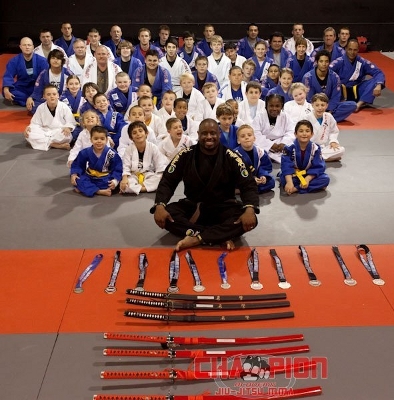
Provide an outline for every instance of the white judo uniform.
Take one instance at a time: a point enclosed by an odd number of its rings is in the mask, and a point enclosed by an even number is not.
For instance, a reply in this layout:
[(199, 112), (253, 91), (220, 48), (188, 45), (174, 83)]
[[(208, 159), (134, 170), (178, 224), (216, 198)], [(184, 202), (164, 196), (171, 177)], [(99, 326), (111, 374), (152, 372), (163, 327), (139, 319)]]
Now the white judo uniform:
[(81, 66), (78, 62), (76, 58), (75, 54), (69, 57), (66, 63), (66, 67), (75, 75), (79, 77), (80, 81), (82, 81), (83, 74), (87, 66), (91, 64), (94, 60), (94, 57), (90, 54), (87, 53), (85, 57), (84, 65), (83, 69)]
[(339, 129), (336, 121), (334, 117), (329, 112), (324, 112), (323, 117), (321, 125), (312, 112), (305, 118), (312, 123), (314, 134), (310, 140), (320, 145), (322, 154), (324, 160), (328, 160), (331, 158), (338, 158), (343, 156), (345, 149), (343, 146), (339, 146), (336, 150), (330, 147), (330, 143), (334, 142), (339, 144), (338, 137), (339, 133)]
[[(251, 111), (248, 100), (245, 98), (242, 102), (238, 103), (238, 116), (237, 120), (240, 119), (246, 124), (252, 124), (253, 119), (254, 119), (251, 114)], [(258, 114), (262, 113), (265, 109), (265, 103), (263, 100), (259, 99), (257, 105), (255, 118)], [(236, 125), (238, 126), (238, 122)]]
[(166, 157), (168, 162), (170, 162), (174, 157), (177, 154), (183, 149), (191, 146), (194, 144), (190, 137), (184, 134), (183, 134), (177, 146), (174, 146), (174, 144), (171, 137), (169, 136), (159, 143), (158, 147), (161, 153)]
[(184, 131), (183, 129), (183, 134), (189, 137), (193, 143), (194, 144), (196, 144), (198, 140), (198, 134), (199, 122), (195, 121), (190, 117), (187, 114), (186, 116), (187, 123), (187, 127)]
[(164, 107), (162, 107), (157, 111), (153, 113), (158, 116), (162, 119), (162, 120), (165, 126), (167, 120), (170, 118), (175, 117), (175, 114), (173, 110), (170, 115)]
[[(100, 46), (105, 46), (108, 51), (109, 58), (108, 56), (109, 61), (114, 61), (115, 58), (113, 53), (111, 49), (107, 46), (103, 45), (104, 44), (99, 43)], [(89, 44), (87, 44), (86, 47), (86, 54), (91, 56), (94, 57)]]
[[(133, 143), (128, 134), (128, 128), (130, 124), (129, 122), (128, 124), (123, 127), (121, 131), (121, 135), (119, 140), (119, 144), (117, 150), (119, 156), (123, 159), (124, 154), (127, 147), (132, 143)], [(148, 141), (156, 145), (158, 144), (156, 137), (156, 136), (153, 131), (150, 127), (147, 127), (148, 131), (147, 141)]]
[(269, 151), (274, 143), (289, 145), (293, 143), (294, 139), (294, 129), (295, 125), (289, 116), (283, 111), (277, 117), (275, 125), (271, 126), (266, 109), (262, 112), (257, 114), (255, 119), (253, 120), (252, 125), (255, 134), (256, 140), (255, 144), (266, 151), (271, 159), (271, 160), (281, 163), (281, 152), (275, 152)]
[(173, 90), (174, 91), (178, 90), (180, 87), (180, 76), (185, 73), (191, 73), (191, 70), (187, 62), (182, 58), (178, 56), (176, 57), (175, 62), (171, 65), (167, 60), (166, 56), (160, 59), (160, 65), (169, 71), (170, 75), (171, 75), (171, 79)]
[(133, 142), (127, 147), (122, 159), (123, 163), (123, 176), (128, 176), (128, 185), (124, 193), (130, 193), (139, 194), (141, 190), (142, 186), (140, 182), (142, 181), (147, 191), (151, 192), (156, 190), (160, 181), (162, 174), (168, 163), (167, 158), (161, 153), (156, 145), (148, 141), (147, 140), (142, 162), (142, 166), (139, 160), (138, 150)]
[[(107, 95), (109, 91), (116, 87), (116, 75), (122, 71), (121, 67), (110, 61), (107, 62), (108, 80), (108, 87), (105, 93)], [(84, 72), (82, 76), (82, 80), (81, 85), (83, 85), (88, 82), (93, 82), (97, 84), (97, 63), (96, 59), (92, 59), (94, 60), (86, 67)]]
[(220, 88), (224, 87), (225, 84), (228, 83), (229, 77), (229, 71), (231, 67), (231, 61), (224, 53), (222, 56), (219, 63), (215, 60), (212, 54), (208, 57), (208, 71), (215, 75), (218, 80)]
[(224, 103), (224, 100), (220, 98), (217, 98), (214, 106), (213, 109), (208, 101), (209, 100), (204, 99), (203, 101), (199, 103), (195, 119), (197, 122), (201, 122), (203, 119), (210, 118), (217, 120), (216, 115), (216, 110), (219, 105)]
[[(45, 56), (42, 46), (42, 44), (40, 44), (40, 45), (34, 48), (33, 52), (47, 59), (47, 56)], [(51, 49), (50, 51), (57, 49), (61, 51), (64, 55), (66, 61), (67, 63), (68, 57), (64, 49), (59, 46), (55, 45), (52, 41)]]
[(163, 139), (168, 136), (168, 133), (164, 122), (162, 118), (157, 115), (152, 113), (150, 122), (147, 126), (152, 129), (156, 137), (157, 142), (159, 142)]
[[(292, 37), (284, 41), (283, 47), (294, 55), (296, 52), (295, 40), (294, 37)], [(311, 54), (314, 50), (314, 46), (312, 42), (308, 39), (305, 38), (306, 42), (307, 40), (307, 46), (306, 53), (309, 57)]]
[(295, 100), (291, 100), (291, 101), (286, 102), (284, 106), (284, 111), (290, 116), (294, 123), (296, 123), (301, 120), (306, 118), (309, 115), (313, 113), (312, 105), (308, 102), (305, 100), (304, 104), (302, 105), (297, 104)]
[[(193, 87), (192, 90), (190, 97), (188, 101), (188, 110), (187, 115), (191, 117), (192, 119), (196, 119), (196, 116), (198, 109), (199, 104), (205, 100), (204, 95), (198, 90)], [(176, 95), (178, 99), (183, 97), (183, 90), (181, 87), (180, 89), (176, 91)]]
[(32, 118), (29, 126), (30, 130), (29, 137), (25, 139), (29, 142), (33, 149), (41, 150), (45, 151), (49, 150), (51, 143), (55, 143), (59, 144), (68, 143), (72, 140), (72, 135), (66, 136), (62, 133), (63, 128), (70, 128), (72, 131), (76, 125), (75, 119), (70, 109), (65, 103), (58, 101), (55, 112), (55, 116), (52, 115), (48, 107), (46, 102), (38, 106), (36, 111)]

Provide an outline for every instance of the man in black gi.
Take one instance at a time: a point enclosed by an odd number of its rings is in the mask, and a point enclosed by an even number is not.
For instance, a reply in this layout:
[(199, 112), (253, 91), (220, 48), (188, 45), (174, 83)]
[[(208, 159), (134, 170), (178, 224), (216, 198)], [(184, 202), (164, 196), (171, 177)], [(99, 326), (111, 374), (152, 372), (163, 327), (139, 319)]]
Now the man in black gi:
[[(217, 122), (212, 119), (205, 119), (200, 123), (198, 133), (198, 143), (191, 147), (180, 151), (166, 168), (158, 187), (154, 205), (151, 210), (154, 215), (155, 222), (160, 228), (164, 228), (183, 239), (178, 242), (175, 251), (203, 244), (225, 244), (228, 250), (234, 249), (233, 239), (255, 228), (257, 224), (256, 213), (259, 213), (259, 201), (256, 182), (239, 156), (225, 147), (220, 142), (220, 131)], [(186, 197), (177, 202), (168, 204), (178, 185), (183, 179), (184, 185), (184, 193)], [(235, 199), (235, 189), (239, 189), (242, 203)]]

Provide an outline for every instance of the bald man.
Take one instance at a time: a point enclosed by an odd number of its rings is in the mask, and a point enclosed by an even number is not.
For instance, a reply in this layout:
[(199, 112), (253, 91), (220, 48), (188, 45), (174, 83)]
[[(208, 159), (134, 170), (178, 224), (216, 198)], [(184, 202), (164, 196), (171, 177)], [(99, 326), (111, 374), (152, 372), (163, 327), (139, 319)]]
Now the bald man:
[(115, 25), (111, 27), (110, 33), (111, 39), (105, 42), (104, 45), (105, 45), (110, 48), (115, 58), (121, 55), (120, 54), (119, 44), (125, 40), (122, 37), (122, 32), (121, 28), (117, 25)]
[(33, 52), (34, 48), (33, 41), (28, 37), (23, 37), (20, 42), (21, 53), (13, 58), (7, 63), (5, 72), (3, 76), (2, 91), (4, 98), (13, 104), (17, 104), (22, 106), (26, 106), (26, 100), (32, 93), (34, 88), (34, 84), (38, 76), (41, 72), (49, 67), (47, 60), (43, 57)]

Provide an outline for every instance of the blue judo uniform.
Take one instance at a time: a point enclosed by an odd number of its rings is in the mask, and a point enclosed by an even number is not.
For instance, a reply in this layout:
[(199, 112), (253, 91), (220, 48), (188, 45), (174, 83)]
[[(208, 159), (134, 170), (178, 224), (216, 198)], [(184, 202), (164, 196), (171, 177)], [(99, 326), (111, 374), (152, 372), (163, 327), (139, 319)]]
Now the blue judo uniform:
[(69, 57), (74, 54), (74, 52), (73, 45), (76, 39), (73, 35), (69, 45), (66, 41), (63, 36), (54, 41), (54, 44), (62, 48), (65, 52), (67, 56), (68, 57)]
[[(238, 41), (237, 45), (238, 51), (237, 49), (237, 54), (242, 56), (246, 58), (247, 59), (252, 58), (254, 55), (254, 47), (251, 47), (248, 41), (248, 37), (244, 37)], [(256, 39), (257, 42), (263, 41), (263, 39), (258, 37)]]
[(226, 147), (232, 150), (236, 147), (238, 146), (237, 139), (237, 133), (238, 127), (234, 126), (236, 125), (231, 125), (230, 127), (230, 131), (227, 133), (223, 132), (219, 123), (219, 128), (221, 133), (220, 138), (220, 142)]
[[(291, 52), (287, 50), (282, 47), (281, 50), (280, 60), (280, 64), (279, 67), (282, 68), (288, 67), (289, 65), (290, 60), (292, 57), (293, 56)], [(266, 57), (270, 58), (275, 62), (274, 52), (273, 52), (272, 48), (268, 48), (268, 50), (266, 54)]]
[(100, 118), (101, 125), (107, 129), (111, 137), (115, 144), (114, 148), (117, 149), (119, 142), (122, 128), (127, 125), (122, 114), (112, 110), (110, 107), (105, 117), (100, 111), (96, 110)]
[[(129, 76), (132, 81), (132, 79), (134, 74), (137, 69), (142, 66), (142, 64), (140, 60), (134, 57), (131, 57), (129, 66), (129, 70), (124, 72), (128, 73)], [(122, 67), (122, 62), (121, 57), (116, 57), (113, 62), (121, 67)]]
[(268, 69), (274, 62), (273, 59), (266, 56), (261, 66), (256, 56), (254, 56), (250, 59), (256, 64), (256, 68), (251, 80), (255, 80), (261, 82), (262, 82), (267, 75)]
[[(354, 101), (362, 101), (366, 103), (372, 104), (375, 98), (373, 95), (373, 91), (377, 84), (382, 84), (382, 90), (385, 86), (385, 75), (381, 70), (369, 61), (359, 56), (358, 55), (352, 63), (346, 55), (336, 59), (330, 64), (330, 68), (338, 74), (342, 85), (346, 86), (347, 92), (345, 96), (349, 95), (349, 88), (353, 93)], [(367, 75), (372, 77), (370, 79), (366, 79)]]
[(278, 85), (268, 91), (267, 96), (273, 94), (278, 94), (282, 96), (283, 96), (284, 100), (285, 103), (289, 101), (293, 100), (293, 99), (292, 95), (288, 92), (284, 92), (283, 88), (278, 84)]
[[(331, 56), (330, 58), (331, 60), (332, 61), (339, 57), (343, 56), (346, 54), (344, 49), (341, 47), (335, 42), (333, 48), (334, 49), (330, 52)], [(315, 61), (315, 57), (317, 52), (321, 50), (325, 49), (325, 45), (323, 44), (315, 49), (310, 56), (310, 59), (311, 57), (312, 61)]]
[(313, 62), (310, 58), (310, 57), (306, 55), (302, 67), (295, 56), (291, 58), (289, 64), (289, 68), (291, 68), (294, 74), (293, 81), (293, 83), (298, 82), (302, 82), (302, 79), (304, 75), (312, 69), (313, 69)]
[[(217, 86), (218, 92), (220, 87), (217, 77), (215, 75), (208, 71), (207, 70), (207, 74), (206, 79), (204, 83), (213, 82)], [(194, 87), (195, 88), (201, 92), (202, 87), (199, 87), (198, 84), (198, 78), (197, 71), (193, 71), (192, 73), (194, 77), (195, 80)]]
[(107, 96), (110, 103), (111, 108), (116, 111), (120, 113), (125, 114), (125, 113), (131, 104), (136, 98), (136, 92), (133, 92), (131, 85), (127, 94), (123, 93), (122, 91), (117, 88), (115, 88), (108, 92)]
[(98, 190), (103, 190), (108, 189), (109, 183), (111, 180), (116, 179), (119, 183), (122, 178), (123, 169), (122, 160), (116, 151), (106, 146), (99, 158), (93, 151), (93, 147), (89, 147), (82, 150), (78, 153), (77, 157), (72, 163), (70, 171), (70, 175), (76, 174), (80, 177), (76, 181), (78, 190), (87, 197), (93, 197)]
[(308, 88), (307, 97), (307, 101), (310, 102), (314, 94), (319, 93), (324, 93), (329, 97), (329, 102), (327, 111), (331, 112), (336, 121), (339, 122), (345, 120), (348, 116), (354, 112), (357, 106), (354, 101), (341, 101), (341, 89), (340, 78), (333, 70), (329, 69), (328, 71), (327, 84), (323, 89), (316, 75), (316, 70), (315, 68), (305, 74), (301, 82)]
[[(159, 109), (161, 105), (161, 101), (162, 97), (167, 90), (172, 90), (172, 84), (170, 72), (165, 68), (158, 64), (158, 69), (156, 75), (155, 80), (151, 88), (153, 96), (157, 98), (156, 106)], [(140, 85), (147, 84), (147, 72), (146, 67), (147, 66), (143, 65), (136, 70), (132, 79), (132, 84), (133, 88), (137, 91)]]
[(205, 38), (204, 39), (198, 42), (196, 46), (202, 51), (204, 55), (208, 57), (210, 54), (211, 56), (212, 50), (210, 46), (210, 43), (207, 42)]
[(5, 73), (4, 72), (2, 87), (8, 87), (11, 93), (15, 96), (13, 101), (22, 106), (26, 106), (26, 99), (31, 96), (35, 87), (35, 82), (42, 71), (49, 68), (47, 60), (43, 57), (34, 53), (32, 57), (32, 69), (28, 71), (26, 69), (26, 63), (23, 54), (20, 54), (14, 57), (7, 63)]
[[(137, 59), (139, 59), (143, 66), (145, 63), (145, 57), (143, 53), (141, 51), (140, 45), (136, 45), (133, 53), (133, 57), (134, 57)], [(164, 57), (164, 53), (163, 52), (160, 48), (155, 46), (151, 44), (150, 47), (151, 50), (156, 50), (158, 53), (158, 57), (160, 61), (160, 58)]]
[(190, 67), (191, 71), (195, 71), (195, 59), (199, 56), (204, 55), (204, 53), (197, 46), (193, 46), (193, 50), (190, 54), (186, 52), (184, 47), (181, 47), (178, 51), (178, 56), (184, 59)]
[[(33, 92), (31, 96), (34, 101), (34, 105), (32, 111), (34, 113), (39, 105), (45, 102), (43, 98), (43, 94), (45, 86), (52, 83), (50, 80), (49, 69), (46, 69), (41, 72), (37, 79), (35, 83)], [(58, 90), (60, 98), (66, 89), (65, 88), (65, 82), (68, 76), (73, 74), (67, 68), (63, 67), (61, 71), (61, 76), (59, 85)]]
[(275, 179), (271, 176), (272, 170), (272, 163), (266, 151), (253, 145), (253, 159), (252, 161), (247, 151), (242, 148), (242, 146), (238, 146), (233, 150), (241, 156), (245, 164), (254, 177), (259, 178), (266, 177), (266, 184), (257, 184), (258, 192), (263, 193), (275, 188)]
[(69, 90), (67, 90), (61, 95), (59, 100), (67, 104), (72, 112), (77, 124), (73, 131), (72, 132), (73, 140), (75, 141), (78, 137), (79, 133), (82, 131), (82, 127), (80, 125), (80, 107), (82, 98), (82, 92), (83, 91), (79, 90), (76, 97), (73, 97)]
[[(285, 146), (281, 159), (281, 168), (280, 181), (283, 188), (286, 184), (285, 175), (293, 175), (293, 183), (300, 194), (321, 190), (327, 187), (330, 180), (329, 176), (325, 172), (326, 166), (322, 156), (320, 146), (313, 142), (309, 142), (304, 152), (302, 152), (297, 140), (296, 139), (292, 145)], [(295, 174), (298, 170), (303, 176), (308, 175), (312, 175), (316, 177), (311, 180), (307, 188), (303, 190), (300, 186), (300, 179)]]

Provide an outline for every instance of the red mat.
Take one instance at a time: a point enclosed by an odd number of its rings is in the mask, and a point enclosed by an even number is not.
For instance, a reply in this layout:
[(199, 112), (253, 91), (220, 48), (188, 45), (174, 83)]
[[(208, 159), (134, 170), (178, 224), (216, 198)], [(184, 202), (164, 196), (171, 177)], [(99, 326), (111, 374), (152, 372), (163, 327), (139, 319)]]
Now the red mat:
[(29, 125), (31, 118), (28, 114), (27, 110), (20, 107), (15, 106), (15, 110), (0, 110), (0, 132), (3, 133), (19, 133), (17, 132), (23, 133), (24, 129)]
[[(341, 271), (330, 246), (306, 246), (311, 265), (322, 285), (318, 287), (310, 287), (297, 246), (276, 247), (277, 252), (282, 261), (286, 276), (292, 287), (285, 291), (279, 288), (277, 275), (267, 247), (257, 248), (260, 261), (260, 280), (264, 285), (263, 291), (255, 291), (250, 288), (250, 279), (246, 261), (250, 252), (250, 248), (241, 248), (228, 254), (225, 260), (231, 287), (228, 291), (221, 288), (217, 260), (222, 251), (218, 249), (193, 249), (192, 254), (196, 262), (206, 291), (202, 294), (260, 294), (286, 292), (291, 308), (264, 310), (263, 313), (293, 310), (296, 318), (279, 320), (232, 323), (227, 322), (194, 324), (181, 323), (173, 324), (123, 317), (123, 311), (138, 308), (124, 304), (126, 296), (125, 289), (134, 288), (138, 279), (138, 257), (140, 252), (146, 252), (149, 262), (145, 290), (166, 292), (168, 285), (168, 266), (172, 249), (122, 249), (122, 266), (117, 283), (117, 293), (109, 295), (104, 292), (110, 278), (115, 249), (96, 250), (24, 251), (1, 251), (3, 279), (8, 283), (0, 293), (0, 299), (4, 305), (0, 314), (0, 333), (79, 332), (128, 331), (132, 332), (159, 331), (164, 334), (172, 330), (233, 329), (344, 326), (386, 326), (394, 324), (394, 272), (390, 265), (394, 255), (394, 245), (370, 245), (374, 261), (386, 285), (381, 287), (375, 286), (360, 261), (354, 247), (348, 245), (339, 247), (347, 266), (358, 283), (355, 287), (349, 287), (344, 284)], [(74, 294), (73, 289), (77, 279), (98, 252), (104, 255), (103, 261), (83, 285), (83, 294)], [(182, 251), (180, 255), (181, 265), (181, 275), (178, 283), (182, 293), (192, 293), (193, 280)], [(137, 310), (148, 312), (163, 312), (159, 310), (144, 307)], [(252, 310), (248, 314), (260, 313)], [(245, 311), (241, 311), (236, 313), (245, 315)]]

